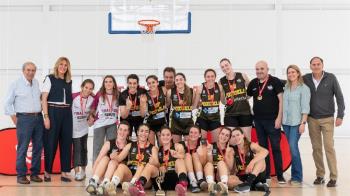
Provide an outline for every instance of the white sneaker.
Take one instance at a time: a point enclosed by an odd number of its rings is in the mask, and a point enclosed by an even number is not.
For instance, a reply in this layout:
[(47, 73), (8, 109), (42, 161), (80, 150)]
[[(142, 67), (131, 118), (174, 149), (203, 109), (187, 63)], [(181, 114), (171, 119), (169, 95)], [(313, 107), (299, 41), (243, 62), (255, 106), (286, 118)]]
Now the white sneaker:
[(85, 173), (83, 172), (79, 172), (75, 174), (75, 180), (77, 181), (81, 181), (85, 179), (86, 177)]
[(130, 195), (129, 192), (129, 188), (131, 184), (130, 182), (123, 182), (122, 185), (123, 194), (126, 195)]
[(99, 186), (96, 190), (96, 194), (98, 195), (102, 195), (100, 196), (104, 195), (104, 191), (105, 193), (104, 188), (103, 186)]
[(107, 192), (107, 195), (117, 195), (116, 190), (117, 187), (116, 187), (114, 183), (110, 182), (108, 182), (105, 187), (105, 191)]
[(226, 184), (222, 182), (218, 182), (216, 188), (218, 193), (219, 191), (220, 195), (225, 196), (229, 195), (228, 194), (228, 188), (227, 184)]

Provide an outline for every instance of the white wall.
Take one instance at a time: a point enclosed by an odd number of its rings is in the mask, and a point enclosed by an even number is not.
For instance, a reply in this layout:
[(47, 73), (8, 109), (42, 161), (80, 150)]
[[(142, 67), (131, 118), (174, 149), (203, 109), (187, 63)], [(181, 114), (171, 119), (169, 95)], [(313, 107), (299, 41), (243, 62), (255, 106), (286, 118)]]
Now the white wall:
[[(68, 56), (73, 64), (74, 84), (76, 90), (81, 80), (88, 77), (94, 77), (97, 81), (103, 74), (112, 74), (117, 76), (119, 83), (125, 83), (125, 76), (129, 73), (139, 73), (143, 79), (147, 74), (159, 74), (164, 66), (173, 66), (188, 75), (189, 84), (198, 84), (202, 79), (203, 70), (212, 67), (218, 70), (218, 61), (223, 57), (230, 58), (235, 68), (248, 73), (250, 77), (254, 77), (254, 65), (257, 60), (264, 59), (270, 63), (271, 73), (285, 79), (285, 68), (292, 63), (300, 66), (304, 72), (309, 72), (308, 62), (311, 57), (317, 55), (324, 58), (326, 71), (335, 72), (342, 86), (346, 103), (348, 103), (350, 92), (345, 86), (350, 80), (349, 58), (350, 44), (350, 0), (338, 1), (296, 1), (237, 1), (222, 0), (192, 1), (192, 34), (182, 35), (157, 35), (153, 38), (149, 38), (138, 35), (109, 35), (107, 31), (107, 22), (108, 2), (94, 1), (67, 1), (63, 0), (39, 1), (12, 0), (5, 2), (0, 2), (0, 75), (2, 79), (0, 94), (2, 102), (9, 83), (21, 73), (20, 67), (24, 61), (31, 60), (35, 62), (40, 69), (37, 78), (41, 80), (59, 56)], [(340, 136), (349, 136), (350, 117), (346, 116), (343, 127), (337, 128), (335, 135)], [(1, 114), (0, 129), (11, 125), (9, 118)]]

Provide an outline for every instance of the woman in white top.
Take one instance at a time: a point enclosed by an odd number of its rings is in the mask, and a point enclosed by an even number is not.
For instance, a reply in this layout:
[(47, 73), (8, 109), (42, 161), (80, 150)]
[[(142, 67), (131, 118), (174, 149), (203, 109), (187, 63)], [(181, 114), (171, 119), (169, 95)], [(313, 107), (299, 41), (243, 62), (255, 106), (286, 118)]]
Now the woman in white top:
[(58, 143), (60, 144), (60, 159), (62, 176), (61, 177), (61, 181), (70, 182), (69, 174), (71, 169), (71, 157), (72, 131), (73, 127), (71, 106), (72, 102), (72, 85), (70, 63), (69, 59), (65, 57), (60, 57), (56, 62), (52, 73), (45, 78), (42, 90), (42, 105), (44, 116), (44, 125), (46, 129), (44, 132), (43, 142), (44, 146), (45, 164), (45, 169), (44, 182), (50, 182), (54, 159), (57, 151)]
[(88, 118), (90, 113), (92, 104), (94, 99), (93, 95), (94, 83), (91, 79), (87, 79), (82, 82), (81, 87), (81, 91), (73, 94), (72, 110), (73, 120), (73, 162), (75, 173), (75, 180), (78, 181), (84, 180), (86, 176), (85, 173), (85, 169), (87, 165), (87, 140), (88, 136), (89, 126), (93, 125), (93, 117)]
[(120, 95), (115, 78), (111, 74), (104, 77), (102, 85), (99, 91), (95, 97), (93, 104), (93, 109), (92, 113), (95, 119), (94, 126), (93, 151), (93, 163), (94, 163), (103, 145), (105, 140), (111, 140), (116, 138), (116, 134), (117, 124), (119, 112), (119, 102), (118, 100)]

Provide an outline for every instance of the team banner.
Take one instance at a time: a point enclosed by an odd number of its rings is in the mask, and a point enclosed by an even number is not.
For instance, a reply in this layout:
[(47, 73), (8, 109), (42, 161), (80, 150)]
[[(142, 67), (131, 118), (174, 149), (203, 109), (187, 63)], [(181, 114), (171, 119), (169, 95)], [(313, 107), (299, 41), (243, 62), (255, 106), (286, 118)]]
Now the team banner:
[[(1, 130), (0, 131), (0, 166), (0, 174), (11, 175), (16, 175), (16, 155), (17, 145), (16, 128), (6, 128)], [(26, 162), (28, 170), (28, 173), (30, 173), (31, 164), (32, 156), (32, 143), (30, 142), (27, 152), (26, 158)], [(53, 173), (60, 173), (60, 160), (59, 156), (60, 156), (59, 148), (58, 148), (56, 153), (55, 160), (53, 166)], [(42, 151), (41, 160), (41, 173), (45, 172), (44, 171), (44, 151)]]

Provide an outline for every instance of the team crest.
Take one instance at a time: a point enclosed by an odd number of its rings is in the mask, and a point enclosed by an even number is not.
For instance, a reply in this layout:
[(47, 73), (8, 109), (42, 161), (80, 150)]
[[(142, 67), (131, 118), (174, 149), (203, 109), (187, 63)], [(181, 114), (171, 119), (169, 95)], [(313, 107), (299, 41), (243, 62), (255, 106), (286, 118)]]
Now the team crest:
[(268, 90), (273, 90), (273, 86), (271, 85), (269, 85), (267, 86)]

